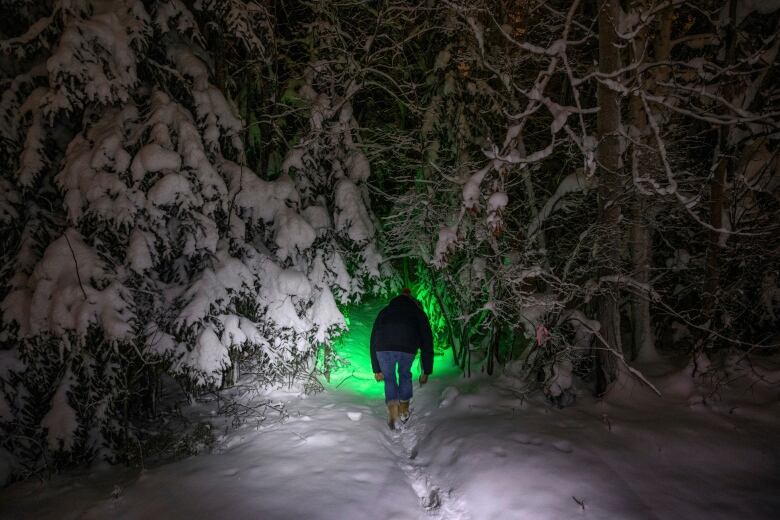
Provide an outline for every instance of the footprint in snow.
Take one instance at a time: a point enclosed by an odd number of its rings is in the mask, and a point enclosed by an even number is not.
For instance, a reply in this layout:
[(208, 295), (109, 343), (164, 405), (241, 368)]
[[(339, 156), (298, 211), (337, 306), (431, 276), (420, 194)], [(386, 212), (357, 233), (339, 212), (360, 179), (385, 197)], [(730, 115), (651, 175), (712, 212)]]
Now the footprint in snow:
[(561, 440), (562, 441), (557, 441), (553, 443), (553, 446), (558, 450), (565, 453), (571, 453), (573, 450), (571, 443), (569, 441)]
[(449, 386), (442, 392), (441, 397), (442, 399), (439, 405), (440, 408), (444, 408), (450, 406), (455, 400), (459, 396), (459, 391), (455, 387)]
[(539, 437), (532, 436), (525, 434), (521, 433), (513, 436), (512, 438), (516, 441), (522, 444), (538, 446), (544, 443)]
[(507, 451), (504, 449), (500, 447), (494, 447), (490, 450), (494, 455), (500, 458), (503, 458), (507, 456)]
[(377, 478), (374, 474), (367, 472), (358, 472), (352, 475), (352, 479), (357, 482), (364, 483), (371, 483), (376, 482)]
[[(408, 481), (418, 498), (420, 507), (425, 511), (426, 517), (435, 520), (467, 520), (471, 517), (466, 511), (465, 506), (452, 489), (444, 488), (434, 480), (433, 476), (426, 471), (424, 466), (415, 462), (420, 447), (419, 442), (422, 424), (407, 424), (403, 428), (389, 432), (391, 443), (387, 446), (398, 458), (397, 464), (406, 476)], [(450, 397), (450, 403), (458, 394), (455, 388), (451, 387), (441, 396), (446, 399)]]
[(439, 488), (432, 484), (428, 475), (424, 473), (417, 467), (405, 463), (402, 467), (408, 478), (413, 489), (417, 495), (421, 506), (425, 509), (429, 511), (437, 509), (441, 506), (441, 497)]

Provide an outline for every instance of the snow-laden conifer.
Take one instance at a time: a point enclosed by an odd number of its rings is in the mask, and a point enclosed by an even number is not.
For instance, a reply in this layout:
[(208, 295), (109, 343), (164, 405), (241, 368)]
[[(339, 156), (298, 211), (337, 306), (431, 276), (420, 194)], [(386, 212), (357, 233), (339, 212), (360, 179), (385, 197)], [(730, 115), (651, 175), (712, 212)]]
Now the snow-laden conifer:
[[(218, 386), (236, 378), (241, 360), (250, 361), (259, 379), (270, 384), (293, 381), (310, 370), (317, 349), (346, 324), (335, 302), (359, 298), (378, 275), (378, 252), (366, 260), (371, 270), (347, 269), (335, 246), (335, 237), (360, 249), (373, 244), (373, 225), (357, 189), (344, 189), (336, 204), (313, 200), (287, 175), (266, 181), (243, 164), (242, 122), (230, 100), (214, 81), (216, 65), (201, 28), (211, 23), (229, 30), (229, 44), (262, 56), (268, 22), (259, 6), (248, 2), (87, 1), (57, 3), (42, 17), (33, 2), (19, 4), (15, 19), (29, 29), (0, 43), (1, 52), (14, 61), (17, 74), (3, 94), (0, 116), (4, 169), (0, 218), (10, 232), (4, 237), (2, 283), (2, 337), (6, 370), (0, 374), (0, 421), (6, 433), (2, 446), (20, 456), (30, 470), (40, 466), (48, 449), (69, 457), (89, 455), (107, 440), (129, 442), (127, 426), (162, 372), (178, 378), (186, 388)], [(359, 165), (365, 170), (354, 181), (365, 180), (368, 164)]]

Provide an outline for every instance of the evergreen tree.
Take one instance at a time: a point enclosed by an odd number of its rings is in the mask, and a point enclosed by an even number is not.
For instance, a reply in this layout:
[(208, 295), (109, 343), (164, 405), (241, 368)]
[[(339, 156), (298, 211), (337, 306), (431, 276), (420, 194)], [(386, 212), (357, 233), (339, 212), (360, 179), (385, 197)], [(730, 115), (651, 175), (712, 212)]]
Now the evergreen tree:
[[(362, 222), (365, 237), (349, 233), (358, 223), (321, 218), (313, 200), (287, 175), (266, 181), (244, 165), (243, 123), (219, 84), (226, 83), (223, 61), (240, 53), (262, 53), (269, 26), (265, 11), (253, 2), (87, 1), (79, 2), (14, 2), (14, 20), (3, 31), (12, 35), (0, 44), (12, 74), (1, 105), (4, 171), (1, 216), (5, 229), (2, 314), (3, 369), (0, 414), (4, 448), (19, 456), (30, 472), (42, 467), (52, 451), (60, 463), (71, 463), (90, 456), (106, 442), (115, 447), (132, 441), (132, 421), (142, 415), (161, 374), (172, 374), (190, 392), (236, 380), (240, 363), (251, 363), (258, 378), (269, 386), (306, 378), (318, 348), (346, 325), (332, 292), (343, 302), (360, 298), (378, 276), (376, 258), (370, 271), (353, 270), (350, 276), (334, 247), (323, 249), (316, 242), (319, 236), (339, 234), (344, 242), (364, 248), (373, 236), (372, 221)], [(343, 211), (366, 212), (360, 199), (336, 205)], [(214, 27), (222, 28), (222, 46), (212, 46)]]

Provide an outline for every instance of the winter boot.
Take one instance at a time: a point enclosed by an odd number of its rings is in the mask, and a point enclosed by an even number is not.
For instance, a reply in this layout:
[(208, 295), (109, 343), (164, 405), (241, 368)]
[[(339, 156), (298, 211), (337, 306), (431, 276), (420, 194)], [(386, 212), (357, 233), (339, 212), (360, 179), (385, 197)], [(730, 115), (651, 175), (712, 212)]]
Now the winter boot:
[(399, 402), (399, 418), (402, 423), (404, 423), (408, 420), (410, 415), (409, 406), (409, 401), (403, 401), (403, 400)]
[(388, 425), (391, 430), (394, 430), (399, 417), (399, 401), (390, 401), (387, 403), (388, 413)]

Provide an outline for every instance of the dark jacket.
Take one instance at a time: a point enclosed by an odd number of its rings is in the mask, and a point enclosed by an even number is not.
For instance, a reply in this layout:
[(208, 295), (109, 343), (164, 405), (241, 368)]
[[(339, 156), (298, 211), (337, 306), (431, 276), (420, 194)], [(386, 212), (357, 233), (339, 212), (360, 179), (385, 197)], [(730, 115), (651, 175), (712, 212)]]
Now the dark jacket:
[(428, 319), (418, 302), (410, 296), (401, 295), (392, 299), (386, 307), (380, 311), (374, 323), (371, 336), (370, 345), (372, 368), (375, 373), (381, 372), (376, 354), (377, 351), (397, 351), (415, 354), (420, 348), (422, 369), (425, 374), (431, 374), (433, 369), (433, 348), (432, 333)]

